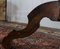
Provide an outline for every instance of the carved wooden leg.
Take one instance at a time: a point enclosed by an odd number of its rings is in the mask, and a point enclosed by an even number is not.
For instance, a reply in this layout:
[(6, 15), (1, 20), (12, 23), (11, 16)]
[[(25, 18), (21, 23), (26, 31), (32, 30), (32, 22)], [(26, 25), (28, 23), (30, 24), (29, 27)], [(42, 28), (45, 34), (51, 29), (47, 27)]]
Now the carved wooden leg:
[[(24, 29), (23, 30), (19, 30), (19, 31), (14, 30), (8, 34), (8, 36), (3, 39), (2, 44), (5, 47), (5, 49), (10, 49), (11, 45), (10, 45), (10, 42), (14, 39), (16, 39), (16, 38), (23, 38), (28, 36), (30, 35), (33, 33), (39, 28), (40, 22), (43, 17), (47, 17), (53, 20), (59, 21), (57, 19), (58, 19), (58, 16), (60, 17), (58, 14), (59, 13), (59, 7), (57, 3), (59, 3), (59, 2), (51, 2), (44, 5), (44, 4), (35, 8), (28, 16), (28, 20), (29, 20), (27, 27)], [(56, 11), (53, 11), (56, 8), (58, 10), (57, 12), (58, 12), (57, 14), (55, 13)], [(50, 5), (52, 8), (49, 9)], [(45, 9), (45, 12), (44, 12), (44, 9)], [(56, 5), (57, 5), (57, 6)], [(45, 7), (46, 6), (46, 7)], [(57, 7), (58, 6), (58, 7)], [(57, 8), (56, 7), (57, 7)], [(52, 10), (51, 9), (52, 9)], [(55, 19), (56, 18), (56, 19)]]

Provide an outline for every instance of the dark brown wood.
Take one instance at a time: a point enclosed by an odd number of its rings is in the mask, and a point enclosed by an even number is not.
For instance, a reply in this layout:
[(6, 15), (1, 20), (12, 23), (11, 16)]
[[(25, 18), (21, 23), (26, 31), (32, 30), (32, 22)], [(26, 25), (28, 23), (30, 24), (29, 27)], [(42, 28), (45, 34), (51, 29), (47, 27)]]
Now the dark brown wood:
[(59, 21), (60, 19), (60, 15), (59, 17), (60, 13), (60, 9), (59, 2), (58, 1), (55, 1), (46, 3), (43, 4), (38, 6), (34, 9), (28, 14), (28, 21), (29, 19), (27, 27), (22, 30), (16, 31), (18, 30), (14, 30), (7, 35), (9, 36), (7, 36), (3, 39), (2, 44), (5, 48), (6, 49), (10, 49), (11, 46), (10, 43), (13, 39), (20, 38), (28, 37), (29, 36), (33, 33), (39, 28), (40, 22), (42, 18), (47, 17), (51, 19), (53, 21)]

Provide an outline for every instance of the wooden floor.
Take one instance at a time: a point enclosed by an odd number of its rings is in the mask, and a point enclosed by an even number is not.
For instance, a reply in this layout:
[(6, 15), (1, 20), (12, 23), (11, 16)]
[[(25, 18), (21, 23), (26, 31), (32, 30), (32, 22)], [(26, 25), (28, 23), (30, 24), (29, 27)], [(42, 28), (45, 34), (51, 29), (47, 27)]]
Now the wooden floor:
[[(60, 30), (58, 29), (52, 28), (44, 27), (40, 26), (42, 27), (40, 28), (34, 33), (30, 36), (25, 38), (21, 38), (13, 40), (11, 44), (12, 44), (13, 48), (14, 49), (60, 49)], [(20, 30), (18, 29), (24, 29), (27, 25), (28, 24), (18, 23), (12, 23), (1, 21), (0, 22), (0, 48), (2, 48), (1, 43), (4, 37), (8, 35), (9, 31), (10, 32), (14, 29)]]

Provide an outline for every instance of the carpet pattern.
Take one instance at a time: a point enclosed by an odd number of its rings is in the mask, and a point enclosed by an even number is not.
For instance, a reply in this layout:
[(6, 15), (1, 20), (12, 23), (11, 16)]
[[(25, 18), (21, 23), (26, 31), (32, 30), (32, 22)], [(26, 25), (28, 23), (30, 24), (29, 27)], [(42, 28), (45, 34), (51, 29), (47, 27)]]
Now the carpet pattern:
[[(56, 36), (51, 34), (45, 33), (38, 31), (39, 29), (37, 31), (30, 36), (25, 38), (22, 38), (14, 39), (11, 43), (12, 46), (11, 49), (60, 49), (60, 36)], [(1, 20), (0, 25), (0, 48), (3, 49), (4, 49), (2, 45), (1, 44), (2, 41), (4, 37), (8, 35), (8, 33), (12, 31), (14, 29), (18, 29), (16, 30), (21, 29), (22, 29), (26, 27), (26, 24), (19, 24), (15, 23), (3, 22)]]

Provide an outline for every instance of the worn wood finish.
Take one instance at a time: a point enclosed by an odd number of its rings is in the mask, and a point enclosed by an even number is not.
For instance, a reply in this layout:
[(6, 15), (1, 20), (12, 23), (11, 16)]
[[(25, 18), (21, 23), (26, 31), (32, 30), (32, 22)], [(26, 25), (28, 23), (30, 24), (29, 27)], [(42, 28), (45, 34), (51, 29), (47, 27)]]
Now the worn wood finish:
[[(6, 49), (10, 49), (11, 46), (10, 43), (13, 39), (20, 38), (22, 38), (27, 37), (33, 33), (39, 28), (40, 22), (42, 18), (47, 17), (51, 19), (53, 21), (59, 21), (60, 19), (60, 6), (59, 1), (52, 1), (54, 2), (50, 2), (40, 5), (31, 11), (28, 15), (28, 19), (29, 21), (27, 27), (22, 30), (17, 30), (19, 31), (15, 30), (14, 30), (7, 35), (9, 36), (7, 36), (3, 39), (2, 44), (5, 48)], [(59, 41), (60, 41), (60, 40), (59, 39)]]

